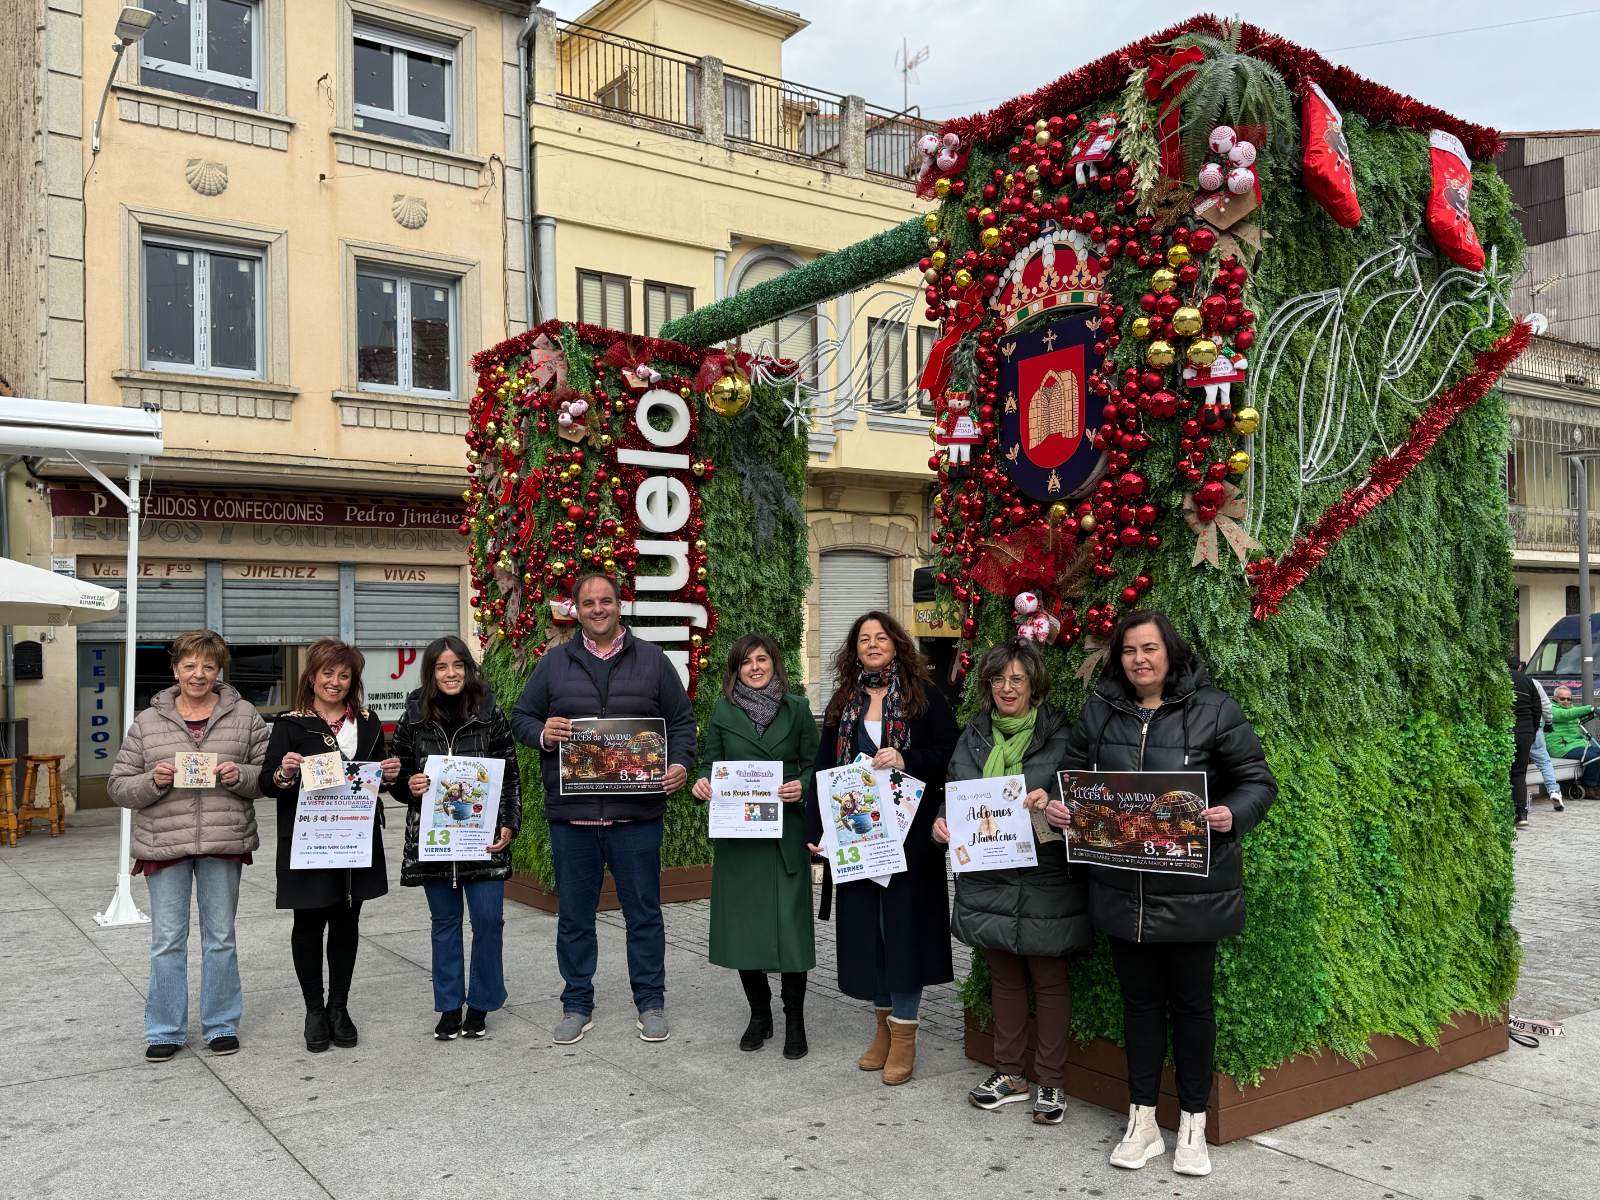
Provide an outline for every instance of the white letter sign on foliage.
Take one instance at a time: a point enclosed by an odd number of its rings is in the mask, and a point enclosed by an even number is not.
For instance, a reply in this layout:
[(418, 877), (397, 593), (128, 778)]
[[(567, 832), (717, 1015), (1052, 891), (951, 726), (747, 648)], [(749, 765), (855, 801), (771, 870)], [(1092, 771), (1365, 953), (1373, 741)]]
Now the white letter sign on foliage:
[[(689, 470), (689, 454), (672, 452), (688, 438), (692, 419), (687, 404), (676, 392), (655, 388), (641, 396), (633, 417), (640, 435), (658, 450), (650, 451), (618, 449), (617, 461), (654, 470)], [(664, 475), (647, 478), (636, 488), (635, 509), (642, 530), (657, 534), (672, 534), (683, 528), (690, 516), (691, 498), (687, 486), (679, 479)], [(708, 617), (703, 605), (639, 600), (623, 604), (625, 616), (689, 617), (691, 624), (666, 627), (633, 627), (633, 632), (642, 639), (660, 642), (688, 642), (692, 623), (704, 625)], [(673, 571), (668, 575), (633, 575), (634, 592), (673, 592), (689, 582), (689, 545), (684, 539), (658, 540), (640, 538), (636, 543), (639, 554), (672, 558)], [(687, 688), (689, 650), (666, 650), (666, 654)], [(670, 424), (664, 431), (651, 424), (649, 415), (660, 408), (671, 414)]]

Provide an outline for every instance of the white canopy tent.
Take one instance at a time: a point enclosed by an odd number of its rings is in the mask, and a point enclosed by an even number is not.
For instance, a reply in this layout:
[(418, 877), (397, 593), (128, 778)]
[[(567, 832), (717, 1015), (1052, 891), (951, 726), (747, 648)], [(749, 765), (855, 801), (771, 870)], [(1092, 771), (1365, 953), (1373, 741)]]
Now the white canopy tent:
[[(123, 731), (125, 736), (134, 716), (133, 668), (137, 629), (139, 518), (139, 484), (142, 465), (164, 451), (160, 411), (9, 397), (0, 402), (0, 466), (0, 489), (11, 468), (22, 457), (69, 457), (125, 506), (128, 520), (125, 669)], [(94, 918), (103, 926), (138, 924), (149, 920), (135, 905), (131, 891), (131, 811), (122, 811), (116, 889), (111, 904)], [(126, 490), (107, 477), (99, 463), (125, 466)]]
[(7, 558), (0, 558), (0, 625), (34, 625), (54, 628), (100, 621), (116, 615), (119, 605), (119, 595), (115, 590), (84, 582)]

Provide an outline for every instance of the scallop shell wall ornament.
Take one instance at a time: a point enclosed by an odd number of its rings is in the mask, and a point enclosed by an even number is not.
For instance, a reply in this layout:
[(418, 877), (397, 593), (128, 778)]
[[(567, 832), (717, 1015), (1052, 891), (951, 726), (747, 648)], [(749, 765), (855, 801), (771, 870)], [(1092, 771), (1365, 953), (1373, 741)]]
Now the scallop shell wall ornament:
[(187, 182), (199, 194), (205, 196), (215, 196), (221, 194), (228, 185), (227, 167), (224, 163), (200, 158), (190, 158), (187, 163), (185, 173)]
[(428, 216), (426, 199), (420, 197), (403, 194), (394, 194), (392, 212), (394, 219), (403, 227), (410, 230), (420, 229), (426, 223)]

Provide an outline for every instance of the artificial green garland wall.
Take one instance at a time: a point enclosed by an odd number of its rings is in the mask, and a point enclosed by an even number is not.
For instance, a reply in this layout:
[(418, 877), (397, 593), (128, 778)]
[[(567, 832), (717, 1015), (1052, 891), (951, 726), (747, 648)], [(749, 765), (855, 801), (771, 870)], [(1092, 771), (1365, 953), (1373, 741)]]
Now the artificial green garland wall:
[[(746, 632), (766, 632), (782, 647), (793, 690), (802, 695), (802, 604), (811, 579), (807, 559), (808, 533), (798, 501), (804, 496), (806, 441), (785, 428), (787, 387), (756, 386), (749, 407), (738, 418), (728, 419), (709, 410), (697, 396), (699, 431), (693, 453), (714, 462), (712, 477), (698, 485), (708, 547), (707, 590), (718, 617), (717, 628), (707, 644), (708, 666), (700, 672), (695, 711), (701, 732), (720, 691), (728, 650)], [(524, 820), (513, 849), (513, 870), (534, 876), (553, 891), (554, 877), (537, 750), (519, 747)], [(705, 807), (693, 801), (686, 786), (670, 798), (665, 819), (661, 860), (664, 868), (711, 862)], [(484, 665), (503, 711), (510, 712), (533, 668), (518, 670), (511, 647), (499, 640), (484, 655)], [(777, 473), (794, 505), (767, 494), (748, 498), (747, 478), (761, 475), (763, 466)], [(570, 360), (587, 364), (596, 349), (585, 344)]]
[[(1431, 454), (1368, 519), (1351, 529), (1275, 616), (1256, 622), (1240, 565), (1225, 553), (1222, 571), (1188, 565), (1194, 537), (1177, 514), (1176, 426), (1158, 427), (1142, 468), (1163, 505), (1162, 548), (1118, 561), (1119, 577), (1145, 570), (1155, 581), (1144, 605), (1165, 609), (1198, 648), (1215, 684), (1239, 699), (1261, 736), (1281, 790), (1267, 821), (1244, 839), (1248, 919), (1243, 936), (1222, 943), (1218, 966), (1218, 1068), (1247, 1079), (1295, 1054), (1326, 1046), (1358, 1059), (1372, 1033), (1432, 1042), (1440, 1025), (1462, 1011), (1497, 1016), (1514, 992), (1521, 949), (1511, 924), (1510, 712), (1502, 648), (1515, 611), (1502, 465), (1510, 437), (1502, 397), (1493, 393), (1448, 427)], [(1265, 318), (1290, 297), (1343, 284), (1357, 265), (1419, 220), (1431, 179), (1425, 137), (1346, 114), (1345, 125), (1365, 217), (1354, 231), (1341, 230), (1299, 185), (1298, 165), (1259, 159), (1267, 239), (1247, 301)], [(1103, 944), (1073, 962), (1075, 1037), (1121, 1040), (1121, 997)], [(1488, 165), (1476, 169), (1471, 211), (1483, 244), (1498, 247), (1500, 269), (1515, 274), (1522, 244), (1507, 190)], [(1051, 650), (1054, 702), (1075, 716), (1088, 693), (1073, 677), (1086, 652)], [(1418, 370), (1441, 369), (1468, 326), (1453, 313), (1432, 337)], [(1012, 635), (1003, 600), (981, 607), (977, 648)], [(1293, 440), (1280, 436), (1268, 444), (1266, 469), (1276, 481), (1295, 477)], [(943, 208), (954, 258), (973, 244), (962, 203)], [(1279, 375), (1270, 410), (1281, 421), (1293, 414), (1297, 363)], [(1289, 544), (1289, 509), (1271, 510), (1260, 540), (1276, 555)], [(988, 1010), (988, 972), (977, 954), (962, 994), (981, 1014)], [(1310, 489), (1302, 529), (1360, 475)], [(1110, 279), (1119, 304), (1136, 306), (1144, 273), (1119, 268)], [(1415, 413), (1390, 403), (1382, 432), (1388, 446), (1402, 441)], [(984, 178), (1002, 156), (976, 154), (968, 179)], [(1119, 365), (1135, 365), (1143, 344), (1128, 339), (1115, 353)], [(1120, 580), (1092, 585), (1078, 606), (1110, 597)], [(1288, 356), (1303, 358), (1313, 347), (1302, 338)], [(1450, 263), (1422, 263), (1424, 279)]]

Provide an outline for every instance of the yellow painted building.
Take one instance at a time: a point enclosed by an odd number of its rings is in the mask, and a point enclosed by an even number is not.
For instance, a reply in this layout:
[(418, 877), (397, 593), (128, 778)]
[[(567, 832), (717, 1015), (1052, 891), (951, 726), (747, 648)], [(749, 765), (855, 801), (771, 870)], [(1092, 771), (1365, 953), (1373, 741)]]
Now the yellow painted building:
[[(843, 247), (921, 211), (908, 182), (918, 122), (782, 79), (782, 45), (805, 21), (748, 0), (617, 0), (568, 23), (514, 0), (142, 0), (142, 14), (106, 0), (23, 0), (0, 13), (1, 120), (12, 131), (0, 180), (0, 372), (18, 394), (75, 403), (160, 407), (167, 451), (147, 468), (134, 688), (141, 698), (168, 682), (164, 644), (184, 628), (215, 627), (236, 647), (230, 678), (265, 709), (288, 704), (305, 644), (338, 635), (369, 650), (368, 691), (388, 715), (415, 680), (417, 648), (441, 632), (469, 629), (460, 492), (470, 353), (553, 316), (652, 334), (668, 319)], [(814, 570), (805, 652), (812, 697), (841, 620), (878, 604), (911, 618), (913, 568), (928, 560), (928, 419), (907, 403), (931, 335), (912, 273), (747, 336), (744, 347), (801, 359), (817, 393), (808, 499)], [(122, 663), (125, 631), (111, 621), (75, 631), (13, 630), (25, 669), (13, 689), (33, 753), (66, 753), (69, 785), (85, 804), (101, 803), (117, 732), (97, 722), (88, 681), (93, 664)], [(70, 460), (17, 463), (3, 478), (12, 556), (123, 587), (126, 517)]]

